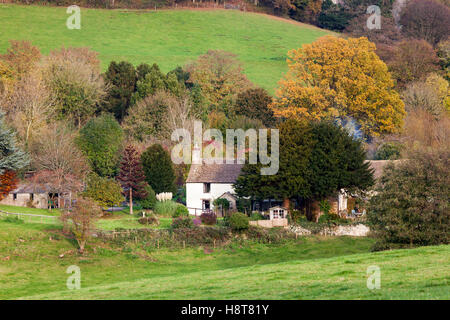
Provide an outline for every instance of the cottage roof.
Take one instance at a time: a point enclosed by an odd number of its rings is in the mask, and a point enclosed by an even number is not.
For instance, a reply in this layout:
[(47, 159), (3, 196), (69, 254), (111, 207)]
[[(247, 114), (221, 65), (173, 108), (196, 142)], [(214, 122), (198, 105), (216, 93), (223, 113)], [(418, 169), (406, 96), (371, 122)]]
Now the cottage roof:
[(219, 164), (208, 164), (205, 163), (201, 164), (192, 164), (189, 173), (186, 183), (235, 183), (237, 179), (240, 174), (243, 164), (234, 163), (230, 164), (225, 163)]

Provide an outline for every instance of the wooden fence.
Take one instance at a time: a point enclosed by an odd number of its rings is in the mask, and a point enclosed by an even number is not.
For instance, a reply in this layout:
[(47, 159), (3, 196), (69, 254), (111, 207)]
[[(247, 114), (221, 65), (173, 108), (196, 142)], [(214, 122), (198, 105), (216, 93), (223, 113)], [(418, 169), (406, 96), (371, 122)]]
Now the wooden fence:
[(61, 224), (61, 221), (60, 221), (58, 216), (39, 215), (35, 214), (19, 213), (5, 212), (7, 211), (0, 210), (0, 217), (4, 218), (11, 217), (16, 217), (21, 220), (25, 222), (37, 223), (52, 224)]

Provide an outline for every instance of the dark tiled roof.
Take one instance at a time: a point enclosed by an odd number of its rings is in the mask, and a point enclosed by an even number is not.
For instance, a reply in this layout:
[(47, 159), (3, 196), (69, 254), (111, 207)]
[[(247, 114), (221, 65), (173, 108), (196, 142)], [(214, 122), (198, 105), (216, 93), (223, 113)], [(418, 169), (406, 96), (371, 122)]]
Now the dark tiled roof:
[(29, 193), (33, 193), (37, 194), (42, 193), (49, 193), (56, 192), (55, 188), (52, 188), (50, 184), (45, 184), (45, 185), (27, 182), (23, 182), (25, 183), (20, 183), (16, 189), (10, 192), (10, 193), (14, 194)]
[(238, 163), (228, 164), (225, 163), (221, 164), (207, 164), (203, 163), (202, 165), (198, 164), (192, 164), (189, 173), (186, 183), (234, 183), (239, 175), (244, 164), (236, 164)]

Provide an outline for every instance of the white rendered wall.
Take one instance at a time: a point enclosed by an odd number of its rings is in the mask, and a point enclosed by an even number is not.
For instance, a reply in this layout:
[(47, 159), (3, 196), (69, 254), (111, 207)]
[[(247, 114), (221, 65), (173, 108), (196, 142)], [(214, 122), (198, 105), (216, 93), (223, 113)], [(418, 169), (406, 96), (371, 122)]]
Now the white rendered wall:
[(191, 214), (195, 214), (195, 208), (200, 210), (196, 210), (199, 215), (202, 208), (202, 200), (210, 200), (211, 208), (213, 208), (213, 201), (218, 198), (225, 193), (228, 192), (235, 193), (231, 183), (211, 183), (211, 188), (209, 193), (203, 193), (203, 183), (186, 183), (186, 204)]

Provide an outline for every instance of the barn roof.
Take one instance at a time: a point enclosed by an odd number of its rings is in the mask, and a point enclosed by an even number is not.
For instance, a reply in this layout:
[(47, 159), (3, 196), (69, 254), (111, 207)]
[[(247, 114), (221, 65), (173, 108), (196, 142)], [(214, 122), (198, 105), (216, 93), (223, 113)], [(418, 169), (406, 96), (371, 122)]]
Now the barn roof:
[(192, 164), (189, 173), (188, 177), (186, 181), (188, 183), (235, 183), (237, 179), (240, 174), (243, 164), (236, 164), (238, 163), (229, 164), (225, 163), (221, 164), (208, 164), (205, 163), (201, 164)]
[(19, 184), (17, 188), (10, 192), (11, 194), (32, 193), (36, 194), (43, 193), (50, 193), (57, 192), (56, 188), (53, 187), (49, 184), (40, 184), (29, 182), (23, 182)]

